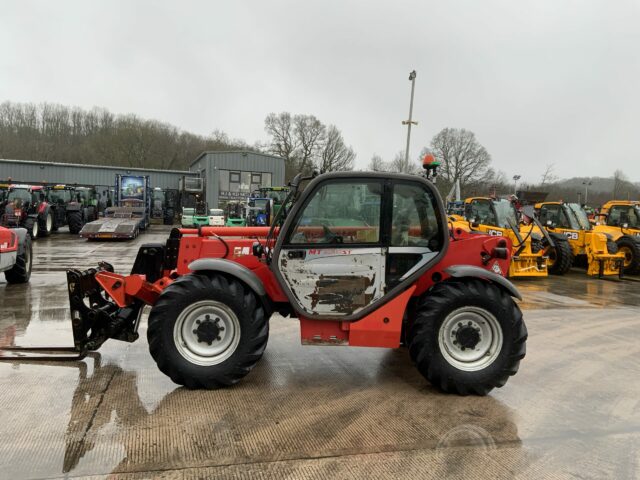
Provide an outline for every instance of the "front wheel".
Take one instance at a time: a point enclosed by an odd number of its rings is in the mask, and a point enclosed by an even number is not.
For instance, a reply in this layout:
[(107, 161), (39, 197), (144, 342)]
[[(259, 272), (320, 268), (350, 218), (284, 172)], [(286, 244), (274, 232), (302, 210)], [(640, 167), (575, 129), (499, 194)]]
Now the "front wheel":
[(38, 235), (42, 237), (49, 236), (53, 230), (53, 226), (54, 222), (53, 215), (51, 209), (47, 209), (43, 216), (39, 216), (37, 221), (39, 228)]
[(73, 211), (68, 213), (67, 220), (70, 234), (77, 234), (81, 231), (83, 226), (83, 222), (82, 213), (79, 211)]
[(30, 235), (26, 235), (24, 239), (24, 244), (22, 250), (22, 252), (17, 255), (15, 265), (9, 270), (5, 272), (5, 278), (9, 284), (27, 283), (30, 279), (32, 267), (32, 243)]
[(420, 372), (434, 386), (449, 393), (485, 395), (494, 388), (503, 386), (511, 375), (516, 374), (521, 359), (525, 357), (527, 332), (520, 309), (510, 296), (496, 285), (477, 279), (458, 279), (438, 283), (424, 295), (416, 309), (416, 315), (409, 331), (409, 353)]
[(176, 383), (192, 388), (206, 388), (211, 389), (234, 384), (247, 375), (260, 359), (266, 347), (268, 336), (268, 322), (263, 308), (253, 293), (236, 280), (216, 274), (208, 275), (197, 273), (182, 276), (166, 288), (152, 309), (149, 316), (148, 338), (150, 351), (160, 370), (167, 375)]
[(617, 242), (618, 251), (624, 253), (624, 258), (623, 263), (624, 273), (627, 274), (635, 275), (640, 273), (640, 243), (631, 237), (624, 236), (619, 238)]
[(555, 246), (548, 249), (548, 260), (547, 264), (549, 273), (556, 275), (564, 275), (571, 269), (573, 262), (573, 256), (570, 243), (566, 237), (562, 235), (553, 235), (552, 238)]

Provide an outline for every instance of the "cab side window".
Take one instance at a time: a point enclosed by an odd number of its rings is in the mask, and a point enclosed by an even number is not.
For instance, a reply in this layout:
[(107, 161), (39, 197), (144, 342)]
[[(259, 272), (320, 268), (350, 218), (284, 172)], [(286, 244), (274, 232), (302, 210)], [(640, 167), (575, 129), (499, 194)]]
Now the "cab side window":
[(438, 251), (442, 248), (443, 240), (436, 200), (431, 192), (425, 189), (422, 185), (396, 184), (394, 188), (393, 199), (393, 208), (391, 238), (391, 246), (427, 247), (434, 251)]
[(380, 242), (380, 217), (382, 198), (382, 183), (378, 181), (362, 181), (357, 183), (339, 182), (327, 184), (318, 188), (297, 218), (288, 240), (290, 244), (374, 244)]

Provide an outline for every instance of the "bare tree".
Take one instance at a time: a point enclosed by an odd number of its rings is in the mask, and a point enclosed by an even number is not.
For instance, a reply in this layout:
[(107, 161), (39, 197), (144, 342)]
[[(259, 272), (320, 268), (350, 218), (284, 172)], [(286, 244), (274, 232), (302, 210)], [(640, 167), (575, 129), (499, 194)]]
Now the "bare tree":
[(296, 171), (298, 151), (300, 143), (294, 133), (293, 118), (289, 112), (283, 112), (279, 114), (271, 113), (265, 119), (265, 130), (272, 140), (267, 148), (267, 151), (284, 159), (287, 172), (287, 179), (291, 178), (292, 173)]
[(613, 199), (621, 199), (625, 185), (628, 181), (627, 177), (622, 170), (616, 169), (613, 176), (614, 183), (613, 188)]
[(352, 170), (356, 155), (354, 151), (351, 147), (347, 147), (340, 131), (335, 125), (331, 125), (326, 128), (324, 140), (322, 144), (319, 159), (317, 166), (318, 170), (322, 173), (333, 171), (337, 171)]
[(405, 158), (405, 150), (400, 150), (402, 151), (397, 152), (390, 164), (390, 171), (400, 173), (416, 174), (418, 171), (418, 165), (411, 161)]
[(554, 173), (555, 164), (553, 163), (549, 163), (551, 164), (547, 164), (541, 178), (541, 185), (544, 185), (548, 183), (552, 183), (558, 179), (558, 178)]
[(465, 129), (445, 128), (433, 137), (431, 144), (431, 150), (434, 156), (441, 162), (440, 174), (449, 185), (459, 179), (462, 188), (468, 185), (488, 181), (494, 174), (493, 170), (489, 168), (491, 157), (487, 151), (477, 140), (474, 133)]
[(380, 155), (374, 154), (371, 159), (368, 165), (367, 169), (373, 171), (377, 171), (386, 172), (391, 170), (391, 166), (389, 163), (384, 161)]

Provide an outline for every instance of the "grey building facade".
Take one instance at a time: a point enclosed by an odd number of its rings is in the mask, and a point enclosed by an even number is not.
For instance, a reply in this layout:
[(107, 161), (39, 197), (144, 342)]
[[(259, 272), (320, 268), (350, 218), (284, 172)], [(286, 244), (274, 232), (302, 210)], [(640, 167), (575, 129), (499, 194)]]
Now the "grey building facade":
[(0, 159), (0, 183), (10, 182), (32, 184), (47, 183), (91, 185), (107, 189), (114, 186), (116, 174), (140, 176), (149, 176), (150, 187), (178, 190), (181, 176), (200, 176), (205, 179), (207, 202), (210, 208), (223, 207), (230, 200), (245, 200), (253, 190), (261, 186), (283, 186), (285, 175), (284, 159), (275, 156), (247, 151), (230, 151), (228, 152), (204, 152), (196, 158), (188, 171), (133, 168), (110, 166), (74, 164), (22, 160)]
[(279, 157), (260, 153), (243, 151), (232, 151), (228, 152), (204, 152), (190, 165), (190, 171), (199, 173), (206, 180), (207, 202), (210, 207), (224, 208), (227, 202), (234, 200), (244, 201), (252, 191), (261, 186), (283, 186), (285, 178), (285, 168), (284, 159)]
[(114, 187), (116, 174), (140, 176), (150, 176), (150, 186), (166, 189), (178, 189), (178, 180), (182, 175), (197, 176), (195, 172), (188, 171), (148, 169), (106, 166), (74, 164), (33, 161), (0, 159), (0, 184), (10, 179), (14, 182), (27, 183), (48, 183), (75, 184)]

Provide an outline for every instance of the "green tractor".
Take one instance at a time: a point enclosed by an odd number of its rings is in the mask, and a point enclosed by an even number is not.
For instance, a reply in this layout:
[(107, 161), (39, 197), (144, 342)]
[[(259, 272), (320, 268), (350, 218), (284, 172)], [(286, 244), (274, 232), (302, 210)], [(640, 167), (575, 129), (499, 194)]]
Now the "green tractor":
[(230, 227), (242, 227), (246, 226), (245, 207), (244, 203), (236, 201), (231, 201), (226, 204), (226, 217), (225, 226)]

